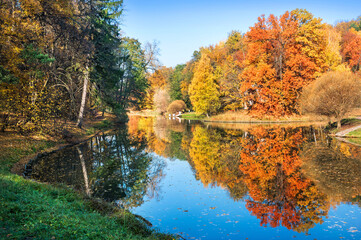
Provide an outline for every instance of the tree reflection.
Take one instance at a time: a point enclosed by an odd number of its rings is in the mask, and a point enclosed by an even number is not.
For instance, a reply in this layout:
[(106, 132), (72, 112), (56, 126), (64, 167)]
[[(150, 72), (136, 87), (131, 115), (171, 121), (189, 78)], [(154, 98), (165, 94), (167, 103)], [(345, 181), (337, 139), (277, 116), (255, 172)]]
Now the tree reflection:
[(149, 117), (147, 118), (136, 116), (131, 116), (128, 124), (129, 126), (129, 134), (134, 135), (140, 136), (138, 135), (142, 134), (145, 136), (147, 144), (147, 149), (148, 151), (156, 153), (157, 155), (169, 158), (176, 158), (180, 160), (186, 160), (188, 156), (188, 146), (183, 144), (189, 141), (190, 136), (189, 135), (190, 131), (187, 131), (188, 125), (177, 120), (172, 120), (162, 117), (153, 118)]
[(319, 191), (310, 179), (304, 176), (301, 171), (302, 160), (299, 155), (301, 146), (306, 140), (306, 136), (315, 141), (315, 132), (313, 128), (309, 132), (299, 128), (276, 128), (270, 129), (260, 126), (249, 129), (245, 132), (232, 130), (224, 130), (213, 128), (208, 129), (198, 125), (194, 130), (189, 152), (190, 159), (196, 171), (196, 177), (201, 180), (204, 185), (219, 186), (226, 188), (235, 200), (243, 199), (248, 190), (249, 196), (246, 200), (246, 208), (259, 219), (262, 226), (277, 227), (281, 225), (289, 229), (301, 232), (306, 232), (316, 224), (322, 222), (322, 218), (327, 215), (330, 206), (327, 196)]
[(230, 194), (233, 199), (238, 200), (244, 197), (247, 192), (247, 190), (242, 180), (242, 172), (238, 169), (239, 161), (239, 154), (237, 154), (237, 148), (239, 148), (239, 140), (243, 134), (238, 131), (229, 131), (227, 134), (221, 130), (215, 129), (207, 129), (200, 126), (196, 126), (193, 133), (193, 138), (190, 144), (189, 155), (196, 171), (196, 177), (201, 180), (205, 187), (209, 185), (213, 186), (217, 185), (228, 189)]
[(301, 129), (287, 129), (281, 128), (267, 129), (263, 127), (255, 127), (250, 130), (248, 136), (242, 140), (241, 160), (240, 169), (245, 175), (244, 180), (249, 190), (250, 199), (247, 200), (246, 208), (261, 220), (261, 225), (276, 227), (280, 225), (284, 226), (289, 229), (293, 229), (300, 232), (305, 231), (314, 226), (314, 224), (322, 222), (322, 217), (327, 215), (329, 209), (329, 205), (326, 196), (317, 190), (313, 183), (301, 173), (302, 160), (299, 156), (300, 145), (305, 141)]
[(94, 169), (92, 176), (93, 182), (92, 186), (93, 196), (102, 198), (108, 201), (116, 202), (121, 205), (127, 207), (140, 206), (143, 202), (143, 198), (147, 191), (154, 192), (160, 177), (162, 176), (162, 170), (164, 166), (163, 162), (151, 157), (145, 150), (146, 146), (146, 139), (142, 134), (138, 135), (128, 136), (128, 128), (120, 128), (114, 135), (103, 135), (95, 137), (91, 140), (93, 164)]
[(337, 203), (346, 201), (348, 202), (359, 201), (357, 197), (361, 195), (361, 158), (360, 148), (356, 146), (333, 140), (330, 145), (325, 143), (316, 145), (308, 144), (303, 150), (302, 155), (304, 162), (303, 169), (306, 175), (315, 182), (318, 188), (329, 196), (333, 202)]
[(78, 189), (81, 189), (91, 196), (101, 198), (107, 201), (114, 202), (123, 207), (127, 208), (141, 205), (146, 194), (150, 197), (156, 197), (156, 193), (158, 189), (158, 184), (163, 175), (163, 170), (165, 163), (159, 158), (151, 156), (146, 150), (147, 143), (145, 133), (140, 131), (136, 134), (130, 136), (126, 127), (120, 127), (117, 131), (111, 134), (102, 134), (94, 137), (86, 143), (67, 149), (37, 160), (32, 165), (31, 177), (47, 182), (59, 182), (71, 185)]
[(360, 205), (361, 183), (361, 148), (332, 140), (324, 134), (321, 128), (311, 128), (249, 126), (243, 130), (235, 130), (211, 127), (206, 127), (201, 124), (189, 124), (163, 119), (131, 117), (127, 128), (121, 128), (115, 133), (97, 136), (88, 143), (53, 154), (46, 159), (33, 164), (32, 176), (43, 181), (62, 182), (72, 185), (94, 196), (115, 202), (125, 207), (134, 207), (142, 204), (145, 194), (150, 198), (157, 197), (165, 163), (160, 156), (172, 159), (187, 160), (194, 170), (196, 177), (207, 187), (219, 186), (227, 190), (232, 198), (236, 201), (244, 199), (249, 212), (260, 220), (260, 225), (275, 227), (281, 226), (300, 232), (306, 232), (317, 224), (322, 223), (331, 206), (343, 202), (355, 202)]

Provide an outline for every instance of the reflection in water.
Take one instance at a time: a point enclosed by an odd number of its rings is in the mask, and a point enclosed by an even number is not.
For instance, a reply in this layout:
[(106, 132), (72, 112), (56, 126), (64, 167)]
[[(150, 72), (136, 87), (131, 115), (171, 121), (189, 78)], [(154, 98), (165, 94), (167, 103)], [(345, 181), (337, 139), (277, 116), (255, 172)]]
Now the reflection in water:
[(261, 220), (261, 225), (276, 227), (281, 224), (289, 229), (293, 229), (300, 232), (306, 231), (317, 223), (322, 223), (322, 217), (327, 215), (329, 208), (326, 196), (318, 191), (309, 179), (303, 176), (300, 170), (302, 161), (299, 155), (299, 146), (306, 140), (302, 133), (302, 129), (286, 129), (282, 128), (266, 129), (263, 127), (256, 127), (251, 129), (247, 137), (242, 140), (241, 160), (239, 168), (245, 175), (244, 180), (249, 190), (250, 199), (247, 199), (247, 208), (256, 216)]
[(164, 167), (164, 162), (155, 160), (145, 151), (146, 145), (145, 137), (141, 134), (132, 136), (128, 136), (128, 129), (124, 127), (119, 129), (115, 133), (107, 135), (102, 134), (93, 138), (85, 144), (66, 149), (62, 151), (37, 160), (28, 166), (31, 170), (30, 177), (47, 182), (61, 182), (82, 190), (91, 196), (101, 198), (107, 201), (114, 202), (123, 207), (132, 207), (141, 205), (143, 202), (143, 197), (147, 193), (154, 198), (158, 183), (163, 176), (162, 171)]
[(333, 202), (352, 202), (357, 201), (357, 197), (360, 198), (361, 194), (361, 159), (360, 148), (352, 145), (341, 142), (334, 141), (329, 144), (309, 145), (305, 146), (302, 155), (304, 160), (304, 164), (303, 166), (305, 174), (316, 183), (318, 189), (326, 194), (331, 198)]
[[(255, 219), (258, 225), (270, 229), (291, 229), (296, 233), (306, 233), (305, 238), (312, 228), (317, 236), (323, 236), (321, 229), (322, 223), (333, 229), (325, 219), (333, 212), (331, 206), (336, 207), (346, 203), (361, 205), (361, 149), (329, 138), (324, 133), (321, 127), (314, 128), (310, 127), (256, 126), (238, 127), (234, 130), (228, 128), (206, 127), (200, 123), (191, 124), (159, 118), (131, 117), (127, 128), (122, 128), (112, 134), (106, 134), (95, 137), (85, 144), (70, 148), (36, 161), (31, 165), (31, 177), (44, 181), (65, 183), (81, 189), (90, 195), (114, 202), (121, 206), (134, 209), (141, 209), (141, 214), (145, 217), (151, 218), (160, 212), (170, 211), (164, 219), (158, 219), (158, 227), (167, 226), (166, 231), (179, 232), (167, 224), (174, 225), (179, 217), (180, 224), (185, 221), (192, 222), (194, 218), (198, 218), (188, 231), (198, 238), (203, 238), (201, 233), (204, 229), (215, 238), (225, 238), (221, 230), (232, 231), (227, 224), (232, 220), (224, 221), (220, 228), (214, 228), (214, 222), (209, 226), (205, 223), (199, 226), (195, 224), (204, 221), (203, 215), (212, 220), (208, 211), (216, 208), (212, 203), (217, 196), (213, 198), (206, 196), (214, 189), (223, 189), (234, 203), (224, 200), (224, 204), (242, 207), (250, 214), (244, 217), (248, 223)], [(171, 190), (175, 188), (180, 192), (194, 192), (192, 205), (178, 206), (172, 205), (177, 195)], [(209, 206), (213, 206), (198, 211), (193, 217), (185, 218), (174, 210), (189, 209), (193, 206)], [(346, 235), (352, 240), (360, 237), (361, 226), (353, 227), (348, 233), (343, 228), (340, 237)], [(190, 166), (193, 172), (186, 174), (183, 170), (171, 168), (182, 164)], [(201, 195), (200, 190), (193, 186), (196, 182), (201, 182), (206, 195)], [(162, 205), (163, 196), (172, 199), (167, 206)], [(241, 215), (235, 215), (233, 224), (238, 223)], [(211, 222), (218, 220), (224, 213), (219, 213)], [(242, 231), (248, 231), (244, 224)], [(361, 212), (356, 218), (361, 219)], [(187, 214), (190, 210), (181, 211)]]

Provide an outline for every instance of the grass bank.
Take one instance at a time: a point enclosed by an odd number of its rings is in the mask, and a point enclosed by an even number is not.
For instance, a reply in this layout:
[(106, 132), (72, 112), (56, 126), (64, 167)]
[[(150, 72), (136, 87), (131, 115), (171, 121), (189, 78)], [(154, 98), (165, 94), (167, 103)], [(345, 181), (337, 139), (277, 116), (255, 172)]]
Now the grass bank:
[(276, 118), (272, 116), (265, 116), (261, 118), (256, 118), (251, 116), (245, 111), (229, 111), (227, 112), (221, 113), (213, 116), (207, 117), (203, 115), (192, 112), (193, 113), (186, 113), (181, 115), (182, 119), (193, 120), (201, 120), (205, 122), (233, 123), (281, 123), (302, 122), (316, 122), (326, 121), (326, 119), (322, 117), (311, 115), (294, 115)]
[[(129, 212), (116, 208), (109, 204), (95, 199), (88, 198), (64, 185), (54, 186), (25, 179), (11, 172), (13, 165), (21, 160), (26, 160), (41, 152), (58, 147), (66, 143), (60, 140), (48, 139), (43, 136), (23, 136), (7, 132), (0, 135), (0, 239), (173, 239), (172, 236), (159, 233), (149, 228), (144, 221)], [(101, 121), (92, 125), (88, 124), (89, 128), (83, 129), (81, 134), (77, 135), (79, 139), (87, 137), (91, 127), (95, 130), (109, 123)]]

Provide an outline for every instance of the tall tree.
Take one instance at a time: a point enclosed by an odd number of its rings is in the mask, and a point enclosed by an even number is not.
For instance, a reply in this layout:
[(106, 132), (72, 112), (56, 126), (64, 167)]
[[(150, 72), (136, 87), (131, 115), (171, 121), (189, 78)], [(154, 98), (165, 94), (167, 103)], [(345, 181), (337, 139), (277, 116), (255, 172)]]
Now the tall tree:
[(310, 83), (327, 68), (325, 57), (326, 44), (324, 26), (319, 18), (315, 18), (305, 10), (297, 10), (291, 12), (287, 12), (278, 18), (271, 14), (267, 19), (264, 16), (260, 17), (258, 23), (246, 34), (248, 46), (248, 51), (245, 62), (245, 69), (241, 76), (242, 82), (242, 86), (240, 90), (244, 95), (245, 104), (247, 105), (253, 115), (261, 116), (267, 114), (278, 116), (297, 112), (297, 100), (303, 87)]
[(182, 82), (184, 78), (183, 74), (182, 74), (185, 67), (185, 64), (180, 64), (182, 65), (177, 65), (172, 73), (169, 78), (170, 92), (170, 96), (172, 101), (178, 100), (182, 100), (181, 83)]
[(211, 64), (210, 58), (206, 54), (202, 54), (202, 57), (196, 65), (194, 71), (194, 75), (191, 83), (189, 87), (189, 91), (190, 99), (194, 108), (196, 112), (209, 116), (211, 114), (216, 113), (220, 106), (218, 86), (215, 81), (214, 70)]

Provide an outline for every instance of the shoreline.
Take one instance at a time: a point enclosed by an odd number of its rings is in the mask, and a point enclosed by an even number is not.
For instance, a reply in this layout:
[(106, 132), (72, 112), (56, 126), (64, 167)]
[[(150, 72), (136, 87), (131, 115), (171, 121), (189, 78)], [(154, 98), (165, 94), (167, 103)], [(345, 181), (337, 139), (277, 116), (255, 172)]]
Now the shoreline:
[[(0, 220), (0, 238), (9, 236), (17, 238), (38, 237), (42, 239), (54, 237), (61, 239), (68, 238), (76, 238), (87, 235), (97, 237), (100, 227), (109, 228), (108, 232), (103, 232), (104, 236), (116, 236), (120, 239), (174, 239), (176, 236), (160, 232), (153, 228), (140, 216), (123, 209), (118, 208), (109, 203), (97, 198), (90, 197), (63, 184), (50, 184), (45, 182), (37, 181), (23, 177), (25, 165), (34, 159), (86, 141), (102, 132), (112, 131), (117, 126), (112, 124), (108, 129), (95, 129), (96, 125), (110, 119), (105, 119), (89, 121), (83, 129), (72, 132), (71, 141), (67, 142), (60, 138), (56, 139), (37, 135), (24, 136), (14, 132), (0, 133), (2, 153), (0, 153)], [(17, 212), (12, 212), (13, 205), (18, 206), (24, 209), (43, 208), (41, 214), (28, 210)], [(29, 224), (27, 219), (31, 219), (31, 227), (24, 227)], [(71, 235), (75, 230), (79, 235)], [(40, 228), (46, 228), (46, 231), (39, 231)], [(60, 227), (51, 227), (60, 223)], [(58, 219), (63, 215), (65, 219)], [(12, 200), (15, 195), (17, 200)], [(74, 215), (75, 211), (80, 213)]]

